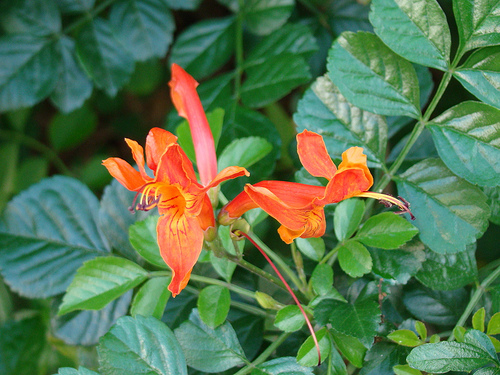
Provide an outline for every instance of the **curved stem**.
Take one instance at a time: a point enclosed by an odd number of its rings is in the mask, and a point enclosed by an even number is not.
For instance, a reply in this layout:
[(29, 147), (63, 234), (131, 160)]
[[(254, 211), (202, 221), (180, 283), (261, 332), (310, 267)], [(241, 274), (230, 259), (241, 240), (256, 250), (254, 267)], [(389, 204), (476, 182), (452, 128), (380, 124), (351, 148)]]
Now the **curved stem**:
[(341, 245), (341, 243), (338, 243), (335, 247), (320, 260), (319, 264), (321, 264), (325, 263), (333, 256), (337, 253)]

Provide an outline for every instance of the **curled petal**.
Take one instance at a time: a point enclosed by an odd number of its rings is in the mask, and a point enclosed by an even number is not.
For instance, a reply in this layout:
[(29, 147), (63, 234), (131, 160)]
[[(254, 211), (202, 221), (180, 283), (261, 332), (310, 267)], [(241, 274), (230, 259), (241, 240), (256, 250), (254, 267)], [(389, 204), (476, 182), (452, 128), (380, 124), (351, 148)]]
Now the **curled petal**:
[(199, 224), (202, 230), (206, 231), (210, 228), (215, 228), (216, 225), (214, 215), (213, 208), (208, 195), (204, 194), (204, 198), (202, 202), (202, 207), (198, 217)]
[(367, 166), (367, 156), (363, 152), (363, 148), (359, 147), (352, 147), (342, 153), (342, 161), (339, 165), (338, 172), (352, 168), (356, 168), (362, 170), (368, 185), (365, 189), (366, 191), (372, 186), (373, 182), (373, 178)]
[(193, 182), (196, 183), (196, 176), (192, 164), (180, 146), (176, 142), (167, 147), (166, 151), (162, 155), (158, 164), (155, 176), (155, 181), (160, 182), (164, 182), (170, 184), (178, 184), (185, 188), (189, 187)]
[(133, 158), (137, 165), (139, 169), (141, 175), (144, 180), (151, 180), (151, 178), (146, 174), (144, 165), (145, 165), (144, 155), (144, 151), (142, 147), (136, 141), (126, 138), (125, 139), (125, 140), (127, 144), (130, 148), (131, 149)]
[(323, 177), (330, 180), (334, 175), (337, 169), (328, 153), (322, 136), (316, 133), (306, 130), (305, 130), (297, 135), (297, 150), (301, 163), (310, 174), (316, 177)]
[(156, 171), (159, 161), (161, 157), (167, 148), (169, 146), (177, 141), (177, 137), (168, 131), (160, 128), (155, 127), (150, 130), (146, 138), (146, 158), (148, 167), (153, 171)]
[(318, 203), (327, 204), (332, 203), (336, 203), (348, 198), (353, 197), (368, 189), (371, 185), (370, 181), (366, 179), (365, 173), (362, 169), (352, 168), (337, 173), (332, 180), (328, 183), (324, 199), (318, 201)]
[(217, 186), (222, 182), (227, 180), (236, 178), (242, 176), (250, 176), (249, 172), (243, 167), (232, 166), (224, 169), (219, 173), (215, 177), (209, 184), (204, 187), (204, 190), (207, 191), (211, 188)]
[(109, 158), (101, 162), (107, 169), (110, 174), (116, 179), (125, 187), (129, 190), (134, 191), (139, 191), (147, 181), (142, 178), (141, 173), (136, 170), (127, 162), (122, 159), (118, 158)]

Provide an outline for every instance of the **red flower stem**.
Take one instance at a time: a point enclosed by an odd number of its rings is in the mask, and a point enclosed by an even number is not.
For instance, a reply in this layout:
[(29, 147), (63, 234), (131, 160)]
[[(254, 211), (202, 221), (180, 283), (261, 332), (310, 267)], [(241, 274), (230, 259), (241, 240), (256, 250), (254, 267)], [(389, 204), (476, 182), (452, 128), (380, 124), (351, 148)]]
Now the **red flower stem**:
[(253, 239), (246, 233), (240, 230), (235, 233), (243, 236), (247, 239), (259, 250), (266, 260), (271, 266), (285, 286), (299, 308), (306, 321), (306, 323), (310, 331), (317, 350), (318, 356), (318, 367), (321, 363), (321, 357), (319, 345), (316, 335), (311, 323), (300, 302), (291, 288), (280, 272), (272, 261), (269, 257)]

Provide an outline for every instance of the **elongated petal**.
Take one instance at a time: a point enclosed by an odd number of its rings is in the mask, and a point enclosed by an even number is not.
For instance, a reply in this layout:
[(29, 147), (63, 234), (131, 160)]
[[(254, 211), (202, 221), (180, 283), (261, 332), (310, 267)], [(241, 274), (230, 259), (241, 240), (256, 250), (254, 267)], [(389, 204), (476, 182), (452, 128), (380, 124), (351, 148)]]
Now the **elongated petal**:
[(130, 148), (131, 149), (133, 158), (137, 165), (139, 169), (141, 175), (144, 180), (151, 180), (151, 178), (146, 174), (145, 169), (144, 151), (142, 146), (139, 145), (136, 141), (126, 138), (125, 139), (125, 140), (127, 144)]
[(196, 177), (192, 164), (182, 149), (178, 144), (174, 143), (167, 147), (166, 151), (162, 155), (158, 164), (155, 177), (155, 181), (159, 182), (163, 182), (171, 184), (178, 184), (181, 186), (186, 188), (193, 183), (197, 184)]
[(324, 200), (320, 200), (322, 204), (336, 203), (348, 198), (355, 196), (368, 189), (371, 185), (371, 181), (367, 180), (364, 171), (359, 168), (350, 168), (337, 173), (327, 186)]
[(116, 179), (125, 187), (129, 190), (134, 191), (139, 191), (147, 181), (144, 181), (140, 173), (136, 170), (127, 162), (122, 159), (118, 158), (109, 158), (101, 162), (107, 169), (110, 174)]
[(155, 127), (150, 130), (146, 139), (146, 158), (148, 167), (153, 171), (156, 171), (159, 161), (161, 157), (169, 145), (176, 143), (177, 137), (168, 131), (160, 128)]
[(214, 229), (216, 225), (214, 215), (214, 211), (211, 203), (209, 198), (207, 194), (205, 194), (202, 203), (202, 208), (198, 216), (199, 224), (203, 231), (205, 231), (213, 227)]
[(209, 189), (218, 185), (222, 182), (227, 180), (236, 178), (242, 176), (249, 176), (250, 174), (244, 167), (231, 166), (224, 169), (219, 173), (215, 177), (209, 184), (204, 187), (207, 192)]
[(187, 285), (192, 269), (196, 262), (201, 252), (203, 243), (203, 232), (196, 217), (190, 217), (180, 214), (175, 207), (165, 211), (161, 210), (157, 226), (157, 233), (161, 256), (165, 262), (171, 269), (173, 274), (171, 282), (168, 288), (174, 297)]
[(206, 185), (215, 178), (217, 171), (217, 162), (213, 137), (202, 105), (196, 90), (198, 82), (177, 64), (172, 64), (172, 78), (168, 85), (171, 87), (171, 96), (174, 104), (180, 115), (188, 120), (190, 128), (196, 155), (196, 162), (200, 176), (201, 184)]
[(321, 135), (310, 131), (305, 130), (297, 135), (297, 151), (302, 164), (310, 174), (316, 177), (323, 177), (329, 180), (333, 177), (337, 169), (328, 153), (323, 139)]

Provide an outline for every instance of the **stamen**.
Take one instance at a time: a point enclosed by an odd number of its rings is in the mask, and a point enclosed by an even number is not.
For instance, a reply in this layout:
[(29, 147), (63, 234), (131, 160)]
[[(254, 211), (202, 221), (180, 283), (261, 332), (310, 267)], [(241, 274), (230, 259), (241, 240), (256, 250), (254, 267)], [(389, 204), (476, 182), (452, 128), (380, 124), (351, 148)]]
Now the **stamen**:
[[(161, 196), (157, 190), (154, 182), (150, 182), (142, 186), (140, 190), (136, 192), (132, 204), (128, 209), (131, 213), (135, 213), (135, 210), (147, 211), (155, 207), (159, 203)], [(154, 197), (149, 195), (154, 188)], [(140, 194), (139, 204), (138, 202), (136, 206), (137, 199)]]
[(406, 200), (400, 196), (398, 196), (398, 199), (390, 195), (372, 192), (363, 192), (357, 195), (359, 197), (373, 198), (379, 200), (379, 202), (383, 204), (387, 207), (398, 206), (401, 210), (394, 213), (400, 214), (409, 213), (411, 220), (415, 220), (415, 216), (413, 214), (410, 209), (410, 203)]

